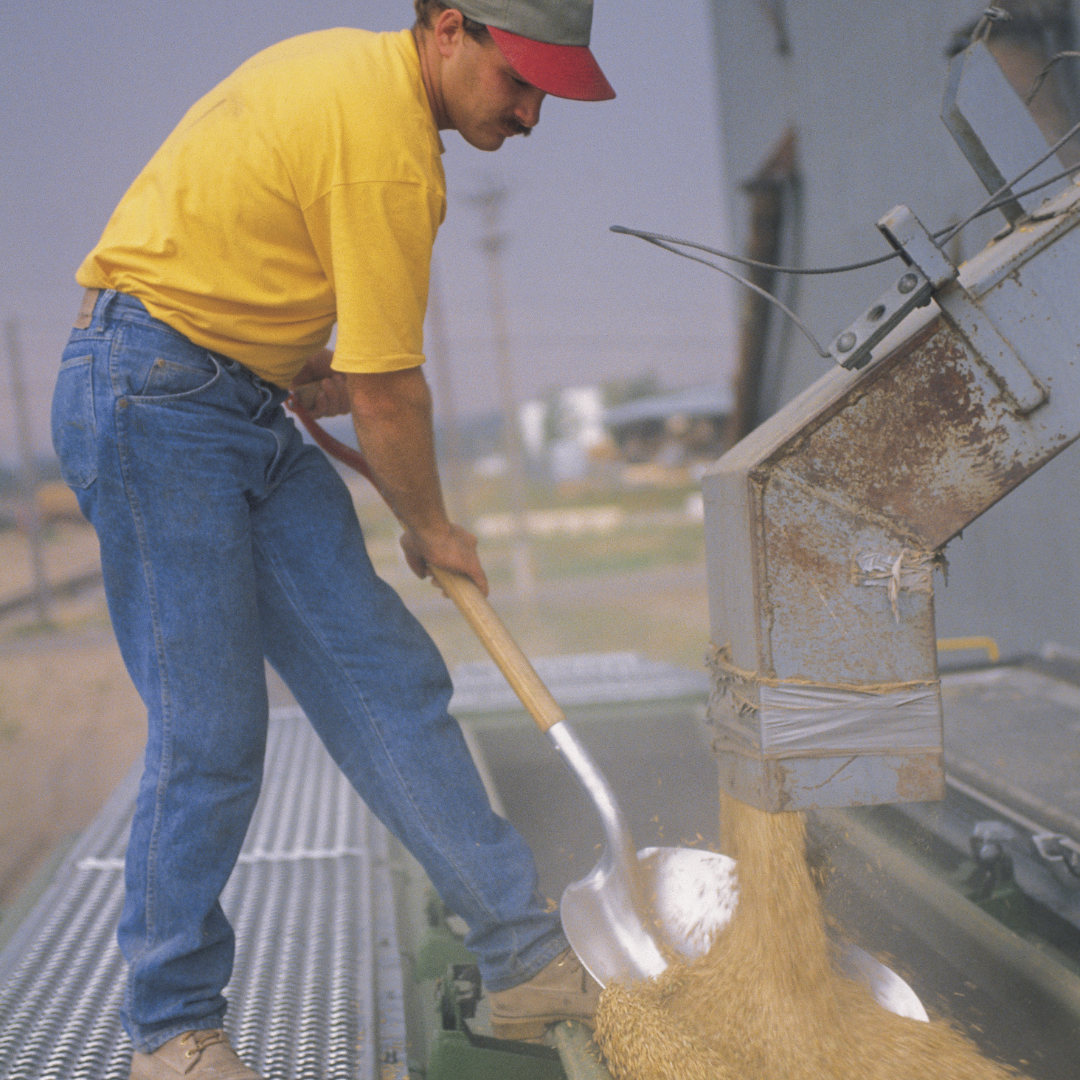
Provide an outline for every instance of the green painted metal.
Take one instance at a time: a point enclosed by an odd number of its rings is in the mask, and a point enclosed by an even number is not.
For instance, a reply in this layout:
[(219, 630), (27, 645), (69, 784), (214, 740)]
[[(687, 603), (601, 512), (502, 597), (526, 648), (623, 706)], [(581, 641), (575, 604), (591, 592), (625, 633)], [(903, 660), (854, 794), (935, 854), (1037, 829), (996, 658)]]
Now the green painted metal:
[(449, 924), (446, 909), (432, 888), (428, 894), (425, 910), (427, 927), (417, 952), (414, 978), (418, 981), (440, 979), (451, 965), (475, 963), (475, 957), (465, 946), (462, 936), (454, 931)]
[(565, 1022), (556, 1026), (552, 1031), (550, 1037), (558, 1051), (567, 1080), (612, 1080), (612, 1076), (605, 1064), (588, 1028), (577, 1022)]
[(441, 1030), (437, 1031), (433, 1040), (427, 1067), (427, 1080), (567, 1080), (558, 1051), (545, 1045), (493, 1038), (473, 1030), (468, 1021), (475, 1017), (481, 994), (479, 970), (473, 964), (454, 964), (447, 971), (441, 983), (440, 1002)]
[(438, 1032), (433, 1043), (427, 1069), (427, 1080), (567, 1080), (558, 1053), (549, 1047), (499, 1040), (474, 1034), (466, 1026), (462, 1030)]

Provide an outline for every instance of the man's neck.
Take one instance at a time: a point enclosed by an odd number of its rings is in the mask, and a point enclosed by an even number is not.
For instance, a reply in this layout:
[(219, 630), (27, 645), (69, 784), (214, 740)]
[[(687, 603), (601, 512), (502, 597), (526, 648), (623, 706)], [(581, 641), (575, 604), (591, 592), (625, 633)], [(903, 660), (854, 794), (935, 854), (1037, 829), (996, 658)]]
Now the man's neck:
[(440, 69), (439, 63), (440, 57), (432, 35), (423, 28), (413, 25), (411, 32), (418, 54), (422, 80), (432, 114), (438, 130), (447, 130), (450, 126), (444, 109), (439, 75)]

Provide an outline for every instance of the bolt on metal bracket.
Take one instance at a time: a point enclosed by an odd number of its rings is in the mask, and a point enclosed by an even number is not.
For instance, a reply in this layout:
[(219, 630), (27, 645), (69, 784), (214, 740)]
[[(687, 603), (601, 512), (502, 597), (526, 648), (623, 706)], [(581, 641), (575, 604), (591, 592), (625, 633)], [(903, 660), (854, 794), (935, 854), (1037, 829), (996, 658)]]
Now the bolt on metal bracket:
[(897, 206), (876, 223), (885, 238), (900, 254), (908, 268), (889, 291), (884, 294), (861, 316), (833, 341), (829, 351), (841, 366), (854, 370), (861, 369), (869, 362), (873, 348), (913, 310), (929, 303), (936, 290), (956, 277), (958, 272), (936, 245), (933, 239), (911, 211), (906, 206)]
[(1034, 377), (974, 297), (958, 282), (958, 271), (937, 245), (933, 237), (909, 208), (898, 205), (876, 224), (887, 240), (899, 253), (909, 268), (896, 284), (832, 343), (830, 353), (846, 369), (860, 369), (869, 362), (872, 350), (910, 311), (934, 299), (951, 327), (962, 336), (998, 384), (1003, 394), (1017, 413), (1025, 416), (1047, 401), (1048, 392)]
[(910, 311), (929, 302), (933, 291), (932, 283), (914, 266), (903, 274), (892, 287), (885, 293), (862, 315), (832, 342), (828, 351), (842, 367), (854, 370), (861, 369), (869, 362), (873, 348), (906, 317)]

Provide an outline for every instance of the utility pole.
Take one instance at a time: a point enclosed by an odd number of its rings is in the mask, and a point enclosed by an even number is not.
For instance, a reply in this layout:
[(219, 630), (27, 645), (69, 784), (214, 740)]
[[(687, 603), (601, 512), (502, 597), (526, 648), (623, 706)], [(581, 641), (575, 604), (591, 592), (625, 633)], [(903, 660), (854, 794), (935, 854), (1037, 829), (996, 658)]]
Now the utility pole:
[(36, 608), (39, 621), (44, 624), (51, 622), (51, 596), (44, 568), (41, 520), (37, 499), (36, 473), (26, 399), (19, 328), (16, 320), (10, 319), (5, 322), (6, 338), (13, 406), (15, 414), (15, 427), (20, 463), (19, 489), (22, 506), (22, 517), (26, 530), (31, 558)]
[(503, 438), (513, 531), (511, 543), (511, 567), (515, 593), (520, 600), (532, 600), (536, 591), (536, 578), (531, 546), (527, 529), (524, 456), (517, 419), (518, 407), (513, 389), (512, 364), (505, 312), (501, 254), (508, 236), (500, 230), (502, 209), (509, 192), (501, 182), (493, 181), (482, 191), (469, 200), (480, 210), (485, 230), (480, 242), (480, 248), (485, 254), (488, 267), (494, 347), (497, 367), (503, 427)]
[(469, 502), (464, 474), (459, 425), (453, 389), (453, 381), (442, 300), (442, 293), (438, 277), (433, 270), (429, 284), (428, 317), (432, 348), (429, 352), (429, 357), (433, 356), (433, 381), (435, 385), (436, 399), (443, 421), (445, 432), (446, 473), (442, 483), (450, 519), (463, 525)]

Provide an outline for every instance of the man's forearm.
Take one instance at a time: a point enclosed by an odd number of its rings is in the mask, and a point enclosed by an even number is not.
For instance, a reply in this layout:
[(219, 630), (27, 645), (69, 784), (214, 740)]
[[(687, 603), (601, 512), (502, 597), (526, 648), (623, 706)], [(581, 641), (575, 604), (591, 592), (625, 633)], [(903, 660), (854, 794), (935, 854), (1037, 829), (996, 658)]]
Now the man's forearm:
[(378, 482), (383, 496), (404, 526), (419, 531), (440, 527), (446, 518), (435, 457), (430, 393), (420, 368), (375, 375), (348, 375), (347, 380), (353, 420), (361, 450)]
[(448, 521), (436, 464), (430, 392), (420, 367), (397, 372), (373, 374), (349, 374), (346, 379), (352, 415), (360, 448), (383, 496), (406, 531), (401, 543), (412, 570), (424, 577), (430, 563), (466, 574), (486, 593), (487, 582), (476, 554), (476, 537)]

